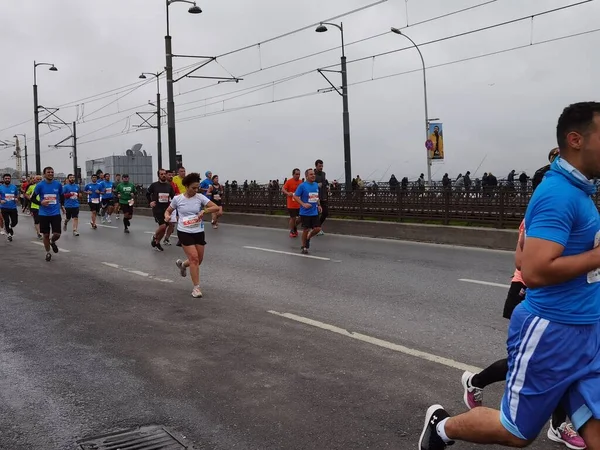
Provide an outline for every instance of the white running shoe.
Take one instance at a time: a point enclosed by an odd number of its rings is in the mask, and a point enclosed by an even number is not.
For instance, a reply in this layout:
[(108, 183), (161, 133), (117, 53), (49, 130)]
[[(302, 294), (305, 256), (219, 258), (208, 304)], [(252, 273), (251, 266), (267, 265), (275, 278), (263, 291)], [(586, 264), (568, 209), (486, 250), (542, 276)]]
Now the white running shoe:
[(203, 295), (199, 287), (194, 287), (193, 291), (192, 292), (192, 297), (197, 298), (202, 298), (203, 296)]

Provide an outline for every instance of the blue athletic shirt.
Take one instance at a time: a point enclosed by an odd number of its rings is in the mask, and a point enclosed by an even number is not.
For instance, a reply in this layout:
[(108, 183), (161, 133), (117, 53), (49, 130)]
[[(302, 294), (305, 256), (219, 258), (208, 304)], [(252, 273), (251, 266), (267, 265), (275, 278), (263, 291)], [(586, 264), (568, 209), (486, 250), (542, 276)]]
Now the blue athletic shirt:
[(63, 186), (63, 192), (65, 200), (64, 205), (65, 208), (79, 208), (80, 205), (79, 200), (79, 192), (80, 192), (78, 184), (72, 184), (68, 183)]
[(89, 183), (84, 187), (84, 191), (86, 192), (90, 192), (88, 195), (88, 203), (99, 203), (100, 201), (100, 194), (95, 192), (97, 191), (101, 191), (101, 187), (100, 183)]
[[(55, 180), (48, 182), (43, 180), (37, 184), (34, 191), (34, 195), (38, 195), (40, 204), (39, 213), (40, 216), (56, 216), (61, 214), (60, 205), (60, 198), (63, 192), (62, 185), (61, 183)], [(45, 200), (49, 200), (51, 204), (45, 206), (41, 203)]]
[[(600, 214), (591, 196), (596, 192), (596, 186), (565, 160), (557, 158), (532, 197), (525, 214), (525, 238), (538, 238), (557, 243), (565, 247), (562, 256), (579, 255), (600, 245)], [(600, 268), (563, 283), (536, 288), (529, 288), (526, 292), (526, 298), (523, 305), (526, 310), (535, 315), (550, 321), (568, 324), (596, 324), (600, 319)]]
[(111, 181), (101, 181), (103, 182), (99, 183), (101, 187), (102, 198), (105, 199), (112, 199), (113, 197), (114, 183)]
[(0, 199), (7, 202), (0, 204), (0, 209), (14, 210), (17, 209), (17, 200), (19, 192), (18, 188), (13, 184), (7, 185), (3, 183), (0, 187)]
[(300, 216), (318, 216), (318, 211), (319, 189), (318, 185), (315, 181), (311, 183), (306, 181), (299, 185), (295, 193), (295, 195), (301, 199), (303, 203), (308, 203), (312, 206), (309, 208), (305, 208), (301, 205), (300, 212)]
[[(208, 190), (211, 185), (213, 185), (213, 183), (211, 179), (206, 178), (201, 182), (200, 187), (200, 189), (204, 189)], [(207, 191), (206, 192), (202, 191), (200, 193), (210, 199), (212, 199), (212, 195), (209, 195)]]

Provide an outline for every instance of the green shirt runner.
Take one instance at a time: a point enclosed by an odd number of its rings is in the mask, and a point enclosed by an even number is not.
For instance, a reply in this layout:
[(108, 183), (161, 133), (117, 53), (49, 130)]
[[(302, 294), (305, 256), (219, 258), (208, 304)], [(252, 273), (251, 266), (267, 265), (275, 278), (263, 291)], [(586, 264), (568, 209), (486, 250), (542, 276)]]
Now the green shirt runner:
[(124, 205), (129, 203), (128, 202), (132, 199), (136, 193), (135, 185), (130, 182), (121, 182), (117, 187), (116, 191), (119, 196), (119, 203)]

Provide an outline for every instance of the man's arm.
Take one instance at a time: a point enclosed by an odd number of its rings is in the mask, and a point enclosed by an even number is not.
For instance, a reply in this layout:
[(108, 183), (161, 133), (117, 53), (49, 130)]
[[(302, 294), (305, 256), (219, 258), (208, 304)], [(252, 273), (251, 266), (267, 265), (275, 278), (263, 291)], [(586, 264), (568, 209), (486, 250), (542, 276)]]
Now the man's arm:
[(154, 192), (154, 184), (151, 184), (148, 188), (146, 192), (146, 197), (149, 203), (152, 202), (152, 196)]

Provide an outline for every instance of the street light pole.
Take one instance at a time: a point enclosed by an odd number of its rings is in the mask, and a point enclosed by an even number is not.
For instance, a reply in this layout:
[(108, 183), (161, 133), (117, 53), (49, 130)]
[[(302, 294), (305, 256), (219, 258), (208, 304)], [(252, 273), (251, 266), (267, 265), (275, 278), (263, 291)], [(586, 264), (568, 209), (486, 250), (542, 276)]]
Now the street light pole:
[(351, 155), (350, 124), (349, 117), (348, 87), (347, 70), (347, 63), (345, 53), (345, 47), (343, 23), (338, 24), (324, 22), (319, 25), (315, 31), (320, 33), (328, 31), (326, 25), (330, 25), (339, 29), (341, 33), (342, 46), (341, 47), (342, 52), (341, 61), (342, 89), (343, 111), (343, 124), (344, 146), (345, 190), (350, 191), (352, 184)]
[[(405, 34), (398, 28), (392, 27), (391, 30), (394, 33), (402, 36), (409, 40), (418, 52), (422, 63), (423, 84), (424, 94), (424, 103), (425, 125), (425, 141), (429, 140), (429, 123), (428, 106), (427, 87), (426, 68), (423, 56), (419, 47), (410, 37)], [(431, 160), (430, 151), (431, 150), (427, 149), (427, 173), (428, 183), (431, 187)]]
[[(161, 109), (160, 104), (161, 100), (160, 91), (160, 83), (159, 79), (163, 72), (159, 73), (149, 73), (143, 72), (139, 78), (144, 79), (146, 78), (146, 75), (151, 75), (156, 78), (157, 86), (156, 114), (157, 118), (157, 160), (159, 169), (163, 168), (162, 163), (162, 144), (161, 121)], [(169, 163), (170, 167), (173, 167), (170, 161)]]
[(41, 155), (40, 150), (39, 127), (39, 109), (38, 98), (37, 77), (36, 70), (38, 66), (50, 66), (49, 71), (58, 71), (54, 64), (46, 63), (36, 63), (34, 60), (34, 82), (33, 87), (34, 109), (34, 120), (35, 142), (35, 156), (36, 174), (41, 174)]
[(173, 3), (178, 2), (192, 4), (193, 6), (189, 8), (188, 12), (192, 14), (198, 14), (202, 12), (194, 1), (182, 0), (166, 0), (166, 11), (167, 33), (165, 37), (165, 44), (166, 66), (165, 65), (167, 84), (167, 113), (168, 131), (169, 153), (169, 165), (171, 170), (176, 170), (176, 156), (177, 152), (176, 147), (175, 110), (173, 88), (173, 70), (172, 61), (173, 57), (172, 50), (172, 42), (170, 34), (169, 11), (169, 6)]

